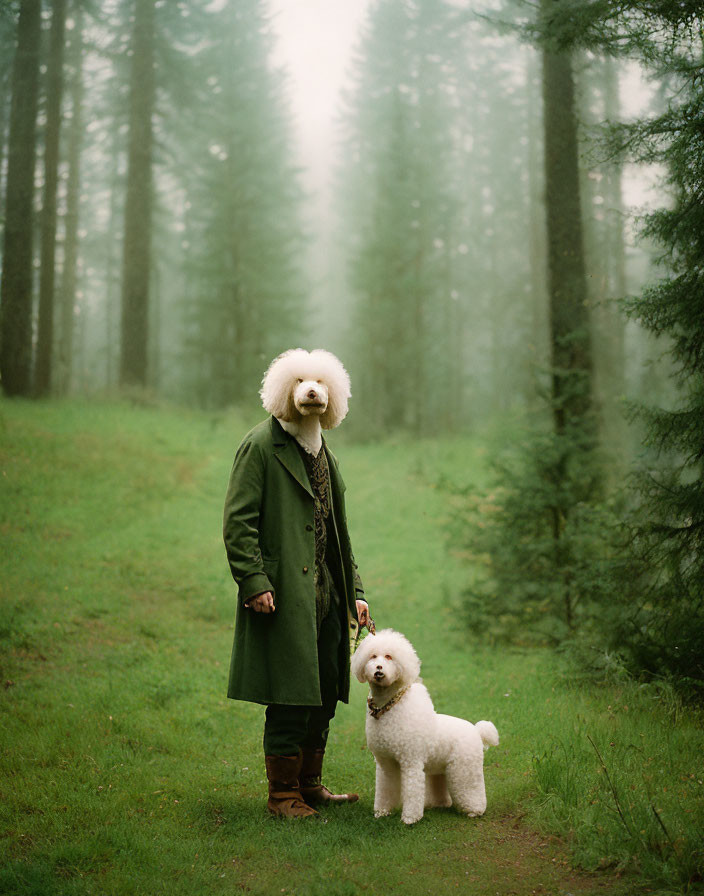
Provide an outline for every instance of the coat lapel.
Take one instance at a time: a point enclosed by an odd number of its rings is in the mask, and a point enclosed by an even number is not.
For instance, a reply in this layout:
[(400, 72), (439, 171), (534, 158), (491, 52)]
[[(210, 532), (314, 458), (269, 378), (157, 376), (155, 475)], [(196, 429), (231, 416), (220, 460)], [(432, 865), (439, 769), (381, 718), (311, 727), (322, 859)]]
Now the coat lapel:
[(271, 423), (274, 449), (274, 453), (278, 460), (296, 481), (313, 497), (313, 494), (303, 461), (294, 438), (283, 429), (275, 417), (271, 417)]

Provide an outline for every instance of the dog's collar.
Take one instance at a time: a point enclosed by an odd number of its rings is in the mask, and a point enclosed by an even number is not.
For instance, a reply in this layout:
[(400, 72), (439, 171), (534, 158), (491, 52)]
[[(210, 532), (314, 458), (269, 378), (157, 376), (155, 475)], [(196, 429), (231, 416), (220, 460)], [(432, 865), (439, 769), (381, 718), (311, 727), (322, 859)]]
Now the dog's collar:
[(381, 706), (376, 705), (373, 701), (371, 694), (367, 697), (367, 702), (369, 713), (373, 718), (377, 719), (388, 711), (397, 704), (409, 689), (411, 685), (408, 685), (402, 689), (389, 701), (385, 704)]

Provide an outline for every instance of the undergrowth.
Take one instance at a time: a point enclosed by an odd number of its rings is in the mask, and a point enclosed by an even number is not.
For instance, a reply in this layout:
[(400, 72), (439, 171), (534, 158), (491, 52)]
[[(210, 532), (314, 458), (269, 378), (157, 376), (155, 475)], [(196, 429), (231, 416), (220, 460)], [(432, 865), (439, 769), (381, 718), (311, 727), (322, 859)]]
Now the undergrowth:
[(570, 829), (576, 858), (585, 868), (614, 868), (634, 870), (663, 887), (663, 892), (688, 893), (698, 891), (704, 879), (704, 770), (701, 763), (701, 719), (684, 709), (672, 690), (628, 681), (619, 686), (603, 687), (603, 695), (612, 699), (602, 714), (576, 712), (562, 730), (553, 732), (543, 750), (534, 757), (534, 768), (539, 794), (534, 802), (536, 817), (551, 830)]

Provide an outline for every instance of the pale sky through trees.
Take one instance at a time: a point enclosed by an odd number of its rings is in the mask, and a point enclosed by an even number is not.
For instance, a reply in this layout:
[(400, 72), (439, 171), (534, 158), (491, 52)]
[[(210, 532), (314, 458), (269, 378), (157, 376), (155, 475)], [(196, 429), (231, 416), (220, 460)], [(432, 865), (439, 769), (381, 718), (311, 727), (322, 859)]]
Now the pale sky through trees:
[[(274, 64), (284, 68), (288, 75), (288, 90), (298, 143), (297, 154), (305, 170), (304, 176), (309, 189), (324, 191), (335, 153), (335, 129), (339, 107), (340, 91), (348, 79), (354, 51), (371, 0), (268, 0), (277, 41)], [(633, 118), (642, 113), (653, 90), (644, 81), (638, 65), (632, 63), (625, 65), (620, 87), (620, 100), (626, 115)], [(654, 185), (641, 166), (639, 171), (627, 170), (624, 185), (625, 200), (628, 205), (641, 206)], [(213, 0), (212, 8), (223, 6), (226, 0)]]
[(285, 68), (289, 76), (289, 92), (299, 145), (300, 158), (307, 170), (307, 181), (312, 186), (324, 185), (334, 152), (335, 127), (340, 91), (349, 72), (352, 55), (368, 5), (367, 0), (270, 0), (269, 5), (273, 18), (273, 25), (279, 41), (274, 63)]

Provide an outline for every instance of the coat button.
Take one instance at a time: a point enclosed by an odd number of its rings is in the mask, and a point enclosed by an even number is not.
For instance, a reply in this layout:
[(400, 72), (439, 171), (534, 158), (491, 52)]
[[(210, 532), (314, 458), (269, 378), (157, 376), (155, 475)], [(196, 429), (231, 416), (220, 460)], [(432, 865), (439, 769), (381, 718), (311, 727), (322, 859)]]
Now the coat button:
[(307, 531), (311, 531), (313, 530), (313, 526), (309, 524), (306, 525), (306, 529)]
[(302, 572), (305, 574), (307, 574), (308, 570), (308, 567), (306, 566), (304, 566)]

